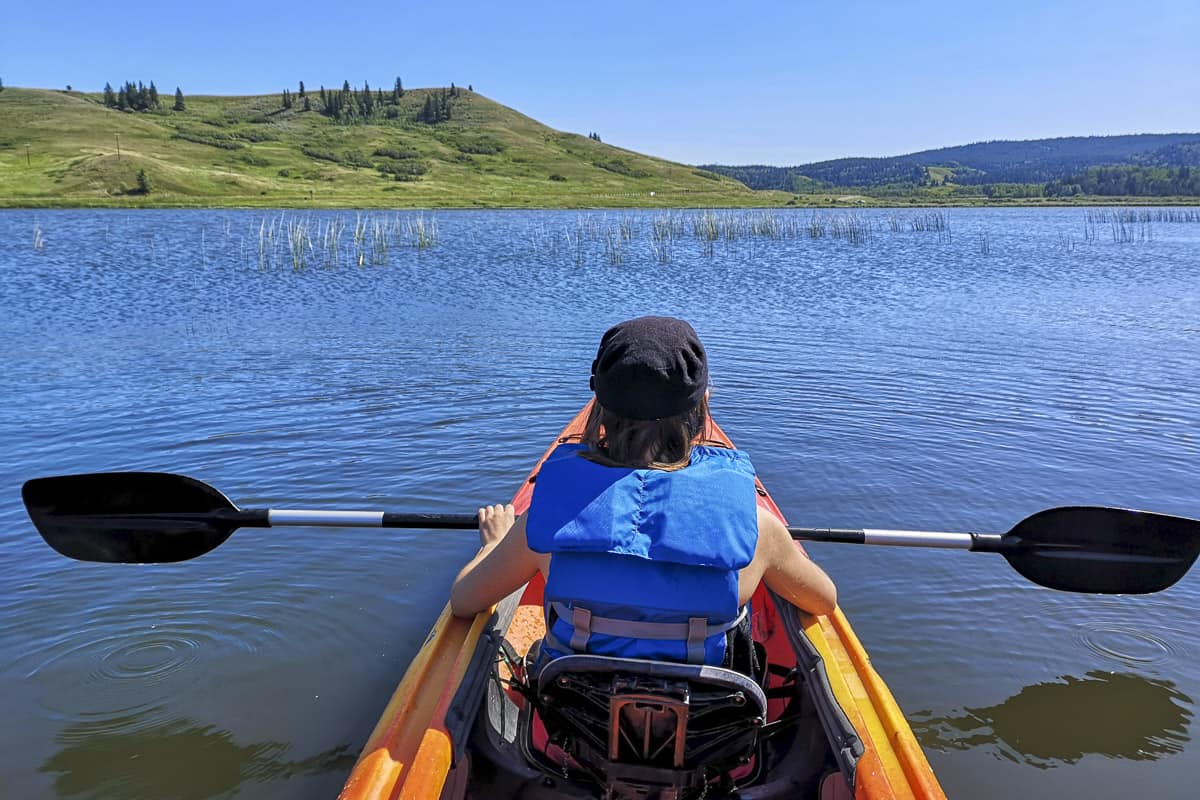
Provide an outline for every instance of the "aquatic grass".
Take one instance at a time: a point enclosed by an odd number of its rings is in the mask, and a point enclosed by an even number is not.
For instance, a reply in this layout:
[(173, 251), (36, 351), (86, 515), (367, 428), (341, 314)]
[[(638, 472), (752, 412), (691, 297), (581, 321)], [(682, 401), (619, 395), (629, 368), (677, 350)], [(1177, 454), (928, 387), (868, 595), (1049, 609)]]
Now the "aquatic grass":
[(623, 250), (622, 245), (625, 240), (623, 234), (619, 228), (608, 227), (605, 231), (604, 243), (605, 255), (610, 265), (620, 265), (623, 261)]
[(415, 218), (411, 218), (405, 222), (405, 234), (413, 240), (413, 245), (419, 249), (424, 249), (436, 246), (439, 241), (439, 233), (436, 219), (432, 217), (428, 219), (422, 214), (418, 214)]
[[(414, 217), (386, 216), (357, 213), (352, 222), (342, 214), (322, 220), (309, 216), (289, 216), (286, 212), (274, 217), (265, 217), (259, 220), (255, 237), (257, 245), (255, 254), (258, 270), (269, 271), (282, 264), (289, 264), (293, 271), (303, 271), (311, 264), (319, 264), (328, 269), (336, 268), (346, 261), (359, 267), (369, 265), (382, 266), (388, 264), (393, 247), (408, 246), (423, 249), (436, 246), (441, 241), (436, 219), (419, 214)], [(243, 237), (240, 250), (244, 255), (246, 241)]]
[(326, 222), (321, 237), (321, 242), (323, 257), (323, 265), (327, 268), (333, 268), (338, 265), (341, 248), (341, 238), (345, 230), (346, 224), (344, 219), (339, 216)]
[(306, 255), (311, 254), (313, 250), (308, 221), (303, 219), (293, 219), (286, 222), (286, 238), (293, 271), (304, 271), (306, 264)]
[(854, 245), (860, 245), (866, 243), (870, 237), (870, 225), (867, 219), (856, 213), (851, 213), (834, 217), (829, 228), (832, 238), (844, 240)]
[(783, 213), (771, 210), (762, 210), (749, 213), (746, 217), (746, 223), (747, 235), (752, 238), (778, 240), (794, 238), (800, 233), (800, 226), (794, 213)]
[(1200, 209), (1179, 209), (1172, 208), (1168, 209), (1157, 209), (1151, 213), (1152, 221), (1170, 223), (1200, 223)]
[(721, 234), (720, 225), (716, 213), (710, 210), (707, 210), (694, 216), (693, 215), (692, 226), (693, 235), (703, 241), (712, 242), (720, 238)]
[(669, 213), (658, 215), (652, 220), (651, 233), (653, 240), (658, 242), (669, 241), (683, 236), (685, 231), (685, 222), (682, 216)]
[(662, 264), (667, 264), (671, 263), (672, 255), (672, 245), (673, 239), (669, 238), (657, 240), (652, 239), (650, 245), (652, 253), (657, 263)]
[(652, 221), (650, 245), (652, 254), (658, 264), (667, 264), (671, 262), (673, 245), (676, 238), (680, 237), (684, 234), (685, 226), (682, 217), (669, 213), (657, 215)]
[(825, 237), (826, 233), (826, 223), (823, 216), (814, 213), (810, 218), (807, 228), (809, 238), (815, 239)]
[(634, 234), (635, 224), (632, 217), (626, 216), (619, 221), (619, 229), (622, 240), (626, 242), (632, 241)]
[(1153, 230), (1148, 217), (1144, 218), (1139, 215), (1114, 212), (1109, 219), (1111, 233), (1114, 243), (1131, 243), (1148, 241), (1153, 238)]
[(939, 232), (947, 230), (949, 225), (948, 216), (944, 211), (937, 210), (935, 211), (930, 211), (919, 214), (910, 219), (911, 228), (913, 232)]
[(371, 222), (370, 236), (371, 252), (371, 265), (377, 265), (387, 264), (389, 231), (387, 224), (383, 221), (376, 219)]
[(1105, 209), (1105, 210), (1085, 210), (1085, 237), (1089, 241), (1095, 241), (1102, 226), (1107, 226), (1114, 243), (1133, 243), (1153, 240), (1153, 229), (1152, 224), (1156, 215), (1151, 209)]

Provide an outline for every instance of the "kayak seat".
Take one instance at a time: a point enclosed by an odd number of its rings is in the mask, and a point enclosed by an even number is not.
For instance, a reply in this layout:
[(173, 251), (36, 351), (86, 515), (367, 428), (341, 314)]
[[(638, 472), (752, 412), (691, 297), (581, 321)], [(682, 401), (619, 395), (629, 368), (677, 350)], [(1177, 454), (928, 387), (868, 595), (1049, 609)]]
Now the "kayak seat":
[(550, 742), (558, 747), (603, 788), (605, 798), (685, 798), (704, 795), (714, 784), (732, 790), (733, 772), (749, 773), (767, 717), (767, 698), (760, 686), (748, 676), (720, 667), (590, 655), (568, 655), (548, 661), (536, 676), (535, 703)]

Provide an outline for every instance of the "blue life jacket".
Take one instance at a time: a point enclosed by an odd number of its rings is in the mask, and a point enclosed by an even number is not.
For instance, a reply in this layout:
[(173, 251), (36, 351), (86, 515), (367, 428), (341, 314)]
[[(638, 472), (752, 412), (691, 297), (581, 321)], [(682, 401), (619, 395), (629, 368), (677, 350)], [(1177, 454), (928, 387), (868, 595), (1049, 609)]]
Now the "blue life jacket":
[(573, 652), (715, 665), (723, 663), (726, 647), (726, 632), (740, 623), (746, 610), (739, 607), (738, 571), (753, 560), (758, 538), (755, 472), (747, 454), (731, 449), (694, 446), (689, 465), (676, 471), (606, 467), (581, 456), (584, 444), (562, 444), (546, 459), (537, 477), (527, 520), (527, 543), (533, 551), (552, 554), (545, 593), (547, 637), (543, 643), (543, 657), (553, 658)]

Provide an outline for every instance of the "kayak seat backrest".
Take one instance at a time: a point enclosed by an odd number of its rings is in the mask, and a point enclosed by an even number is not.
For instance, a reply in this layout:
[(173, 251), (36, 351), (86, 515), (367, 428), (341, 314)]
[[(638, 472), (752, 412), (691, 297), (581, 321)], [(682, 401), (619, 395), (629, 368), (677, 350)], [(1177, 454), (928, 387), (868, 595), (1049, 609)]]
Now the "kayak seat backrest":
[(536, 677), (536, 705), (550, 739), (607, 788), (608, 797), (690, 796), (704, 791), (710, 781), (725, 779), (754, 760), (761, 730), (767, 719), (767, 698), (757, 683), (746, 675), (720, 667), (590, 655), (567, 655), (547, 662)]

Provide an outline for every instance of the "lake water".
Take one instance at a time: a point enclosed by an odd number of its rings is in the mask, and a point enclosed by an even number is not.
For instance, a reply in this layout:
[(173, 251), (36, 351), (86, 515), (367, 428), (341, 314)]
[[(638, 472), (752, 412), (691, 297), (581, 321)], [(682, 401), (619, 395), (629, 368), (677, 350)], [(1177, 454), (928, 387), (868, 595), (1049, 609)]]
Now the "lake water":
[[(505, 498), (587, 395), (588, 369), (600, 332), (618, 320), (650, 312), (683, 316), (696, 326), (710, 351), (714, 411), (795, 525), (1001, 531), (1045, 506), (1098, 503), (1200, 517), (1200, 224), (1195, 211), (1140, 211), (1149, 222), (1099, 209), (837, 212), (478, 212), (30, 211), (0, 211), (0, 332), (5, 348), (0, 394), (0, 547), (4, 568), (0, 596), (0, 795), (17, 798), (324, 797), (335, 795), (388, 697), (445, 601), (451, 578), (477, 547), (471, 532), (245, 529), (206, 557), (168, 567), (85, 564), (59, 557), (42, 542), (20, 506), (19, 486), (33, 476), (120, 469), (183, 472), (215, 485), (243, 507), (333, 507), (462, 513)], [(842, 605), (910, 720), (951, 797), (1194, 798), (1200, 760), (1194, 720), (1200, 689), (1200, 568), (1169, 590), (1143, 598), (1063, 594), (1027, 584), (997, 555), (824, 545), (808, 548), (838, 583)]]

